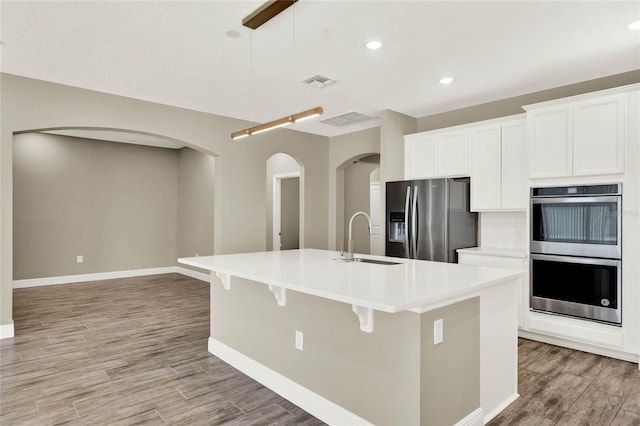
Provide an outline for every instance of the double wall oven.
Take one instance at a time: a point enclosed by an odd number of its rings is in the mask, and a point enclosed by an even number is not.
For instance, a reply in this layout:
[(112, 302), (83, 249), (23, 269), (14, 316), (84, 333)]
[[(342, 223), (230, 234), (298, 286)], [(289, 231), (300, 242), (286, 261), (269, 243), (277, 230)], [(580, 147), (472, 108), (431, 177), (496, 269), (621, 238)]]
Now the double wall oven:
[(556, 187), (532, 188), (530, 211), (531, 224), (530, 235), (531, 266), (530, 293), (530, 307), (535, 310), (573, 316), (618, 325), (622, 325), (621, 298), (621, 260), (622, 200), (621, 183), (612, 184)]

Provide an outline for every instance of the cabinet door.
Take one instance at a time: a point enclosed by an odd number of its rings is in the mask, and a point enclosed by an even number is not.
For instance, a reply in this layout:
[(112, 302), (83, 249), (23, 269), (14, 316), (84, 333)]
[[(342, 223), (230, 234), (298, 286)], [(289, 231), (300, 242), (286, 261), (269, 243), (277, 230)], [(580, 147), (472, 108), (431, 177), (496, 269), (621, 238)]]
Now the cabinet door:
[(436, 171), (439, 176), (469, 176), (468, 149), (468, 132), (466, 131), (459, 131), (443, 134), (438, 137), (436, 148)]
[(572, 172), (571, 158), (572, 146), (571, 106), (555, 106), (531, 111), (527, 113), (529, 134), (530, 152), (530, 178), (560, 177), (571, 176)]
[(620, 94), (574, 103), (573, 116), (573, 174), (577, 176), (624, 173), (624, 160), (626, 133), (626, 116), (627, 94)]
[(526, 155), (526, 120), (522, 119), (512, 121), (502, 124), (501, 132), (502, 146), (502, 174), (501, 178), (502, 190), (501, 204), (503, 209), (518, 210), (526, 210), (529, 197)]
[(472, 129), (470, 144), (471, 194), (471, 211), (493, 210), (501, 209), (501, 127), (499, 124), (493, 124)]
[(437, 176), (435, 164), (436, 158), (436, 136), (426, 136), (405, 140), (405, 179), (414, 179), (431, 178)]

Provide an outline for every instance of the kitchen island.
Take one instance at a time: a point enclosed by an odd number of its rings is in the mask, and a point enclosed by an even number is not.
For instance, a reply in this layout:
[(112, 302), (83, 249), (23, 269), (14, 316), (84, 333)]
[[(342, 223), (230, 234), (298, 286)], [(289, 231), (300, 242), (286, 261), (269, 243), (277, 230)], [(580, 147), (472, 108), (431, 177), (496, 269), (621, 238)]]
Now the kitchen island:
[[(475, 424), (480, 425), (496, 415), (517, 397), (517, 297), (515, 283), (522, 273), (492, 268), (373, 256), (358, 256), (366, 261), (344, 263), (334, 251), (305, 249), (299, 250), (220, 255), (178, 259), (180, 263), (211, 271), (211, 327), (209, 351), (329, 424)], [(368, 259), (392, 264), (367, 263)]]

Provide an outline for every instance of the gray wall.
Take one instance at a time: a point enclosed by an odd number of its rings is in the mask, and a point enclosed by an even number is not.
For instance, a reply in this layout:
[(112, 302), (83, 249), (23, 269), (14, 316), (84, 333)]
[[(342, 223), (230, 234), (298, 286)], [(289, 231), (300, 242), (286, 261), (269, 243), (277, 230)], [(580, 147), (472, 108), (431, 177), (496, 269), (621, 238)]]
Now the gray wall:
[[(14, 279), (23, 279), (159, 267), (175, 265), (176, 246), (178, 162), (176, 150), (33, 133), (15, 135), (13, 156), (14, 212)], [(76, 263), (76, 255), (84, 256), (84, 263)]]
[[(407, 312), (389, 314), (378, 311), (374, 313), (375, 329), (373, 333), (360, 332), (358, 319), (349, 305), (291, 291), (287, 292), (287, 307), (279, 307), (265, 285), (234, 277), (230, 290), (224, 290), (218, 279), (211, 284), (211, 337), (375, 424), (384, 425), (434, 425), (453, 424), (480, 406), (479, 367), (479, 298), (422, 314)], [(443, 317), (446, 337), (442, 344), (433, 347), (433, 320)], [(294, 346), (296, 329), (304, 334), (304, 351), (298, 351)]]
[(340, 249), (344, 234), (345, 195), (344, 170), (355, 160), (373, 154), (380, 154), (380, 128), (373, 128), (331, 138), (330, 143), (329, 178), (329, 196), (328, 200), (329, 206), (329, 249)]
[[(479, 328), (480, 302), (478, 297), (451, 306), (422, 314), (421, 319), (421, 416), (422, 424), (437, 425), (452, 425), (460, 421), (462, 417), (480, 407), (480, 333)], [(433, 345), (433, 322), (443, 318), (443, 330), (444, 342), (438, 345)]]
[(305, 165), (305, 242), (307, 247), (327, 248), (327, 217), (329, 145), (328, 138), (282, 129), (234, 142), (230, 138), (231, 132), (247, 127), (249, 122), (195, 111), (1, 73), (0, 118), (2, 123), (0, 144), (0, 325), (12, 324), (13, 234), (13, 164), (13, 133), (42, 129), (73, 127), (116, 129), (160, 135), (183, 142), (192, 147), (216, 156), (215, 178), (214, 251), (218, 253), (232, 253), (264, 250), (266, 246), (266, 205), (265, 188), (266, 160), (275, 152), (287, 152)]
[(532, 93), (450, 111), (419, 118), (417, 122), (417, 132), (442, 128), (523, 113), (522, 106), (565, 97), (632, 84), (640, 82), (640, 70), (628, 72), (588, 81)]
[[(370, 176), (372, 171), (379, 168), (379, 163), (364, 161), (358, 161), (345, 168), (344, 173), (344, 207), (345, 211), (344, 216), (344, 248), (347, 249), (349, 220), (355, 212), (360, 211), (370, 213)], [(354, 220), (352, 231), (353, 231), (354, 245), (353, 247), (354, 253), (370, 254), (370, 236), (368, 231), (367, 222), (364, 217), (358, 217)]]
[(214, 255), (214, 192), (215, 158), (209, 155), (189, 148), (183, 148), (177, 151), (178, 171), (177, 194), (177, 257), (190, 257), (198, 255)]

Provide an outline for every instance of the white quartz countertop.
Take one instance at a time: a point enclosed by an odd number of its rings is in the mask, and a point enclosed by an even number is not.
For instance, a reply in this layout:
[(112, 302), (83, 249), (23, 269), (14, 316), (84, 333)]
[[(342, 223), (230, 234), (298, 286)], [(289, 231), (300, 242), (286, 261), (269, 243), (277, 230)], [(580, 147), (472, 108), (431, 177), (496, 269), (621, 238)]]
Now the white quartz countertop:
[[(429, 306), (444, 306), (448, 303), (479, 295), (483, 289), (520, 276), (520, 272), (494, 268), (367, 255), (355, 255), (359, 257), (399, 262), (399, 265), (383, 265), (335, 260), (341, 256), (337, 252), (313, 249), (293, 250), (205, 256), (178, 259), (179, 263), (223, 274), (247, 279), (269, 285), (389, 313), (418, 309), (422, 311), (428, 310)], [(231, 292), (234, 286), (231, 279)]]
[(473, 247), (471, 248), (458, 249), (457, 252), (460, 253), (472, 254), (494, 256), (509, 257), (523, 259), (527, 257), (529, 253), (525, 250), (519, 249), (505, 249), (501, 248), (479, 247)]

